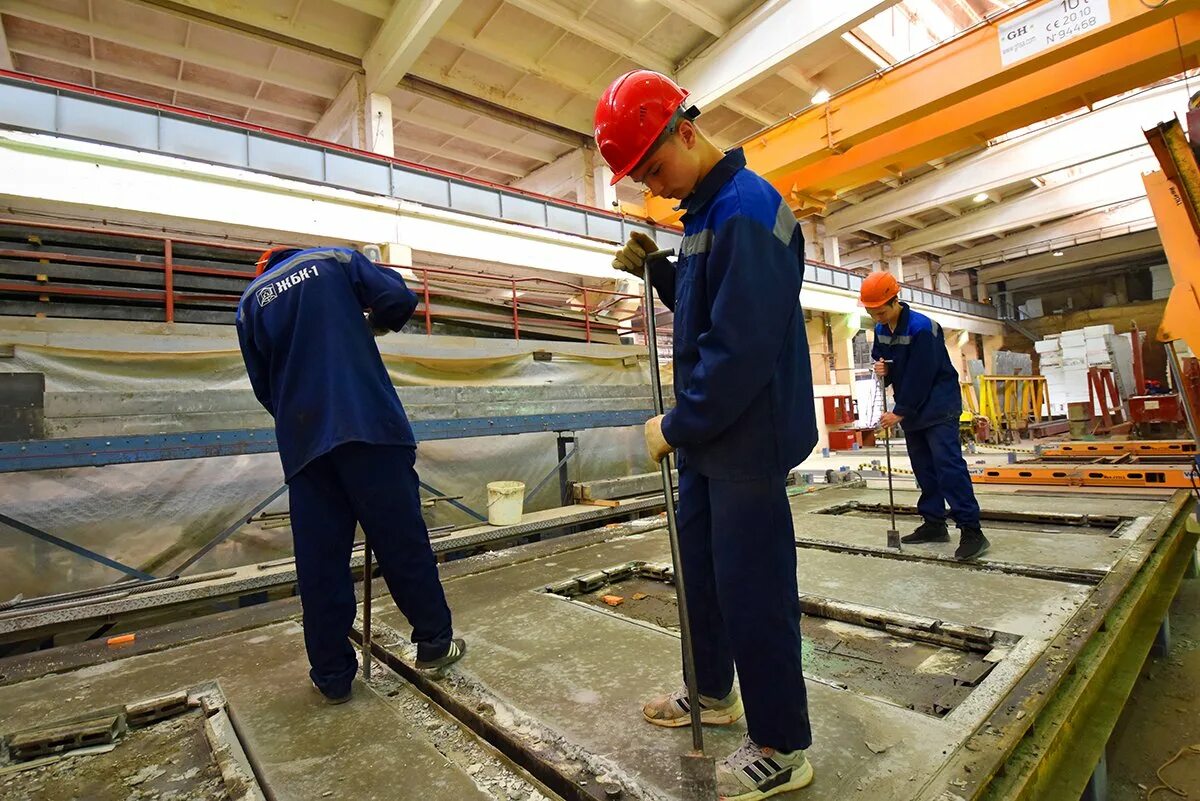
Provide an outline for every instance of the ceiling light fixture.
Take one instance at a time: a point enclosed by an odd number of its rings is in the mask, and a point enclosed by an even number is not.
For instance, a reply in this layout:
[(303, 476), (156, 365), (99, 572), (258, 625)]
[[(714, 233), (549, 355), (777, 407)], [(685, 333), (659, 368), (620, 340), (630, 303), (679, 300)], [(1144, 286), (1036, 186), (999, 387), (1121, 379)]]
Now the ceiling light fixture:
[(973, 197), (973, 201), (978, 204), (983, 203), (989, 200), (989, 196), (986, 192), (982, 192), (977, 194)]
[(1064, 252), (1060, 250), (1056, 250), (1052, 252), (1052, 256), (1057, 257), (1062, 257), (1064, 254)]
[(831, 97), (831, 93), (825, 89), (820, 89), (811, 97), (811, 103), (819, 105), (828, 102)]

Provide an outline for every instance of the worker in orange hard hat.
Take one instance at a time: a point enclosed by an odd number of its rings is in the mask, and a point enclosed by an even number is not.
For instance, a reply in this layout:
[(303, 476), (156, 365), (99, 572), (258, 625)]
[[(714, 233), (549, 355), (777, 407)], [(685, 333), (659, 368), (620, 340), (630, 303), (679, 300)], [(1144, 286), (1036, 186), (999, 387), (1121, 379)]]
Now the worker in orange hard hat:
[(946, 506), (961, 532), (955, 557), (963, 561), (981, 556), (990, 546), (980, 527), (980, 509), (974, 493), (969, 471), (962, 455), (958, 427), (962, 406), (959, 378), (945, 346), (943, 330), (936, 321), (912, 309), (898, 298), (902, 287), (891, 273), (880, 271), (865, 277), (860, 292), (860, 301), (876, 323), (873, 349), (874, 371), (893, 391), (895, 402), (892, 411), (884, 413), (879, 425), (886, 427), (902, 424), (911, 466), (922, 492), (917, 505), (924, 522), (912, 533), (902, 538), (904, 544), (949, 542)]
[[(807, 786), (814, 774), (805, 752), (812, 740), (802, 662), (794, 531), (785, 482), (788, 472), (808, 456), (817, 440), (810, 357), (799, 297), (805, 269), (803, 236), (792, 211), (769, 182), (747, 169), (742, 149), (721, 152), (697, 127), (698, 110), (687, 102), (688, 92), (660, 73), (637, 69), (616, 79), (601, 96), (595, 112), (595, 140), (616, 181), (628, 176), (657, 195), (681, 200), (685, 235), (677, 262), (657, 257), (648, 264), (658, 297), (674, 311), (674, 409), (646, 423), (647, 448), (655, 462), (679, 450), (679, 539), (703, 723), (729, 725), (746, 715), (748, 734), (741, 747), (717, 765), (718, 794), (724, 799), (759, 799)], [(685, 689), (646, 702), (642, 712), (647, 722), (668, 728), (691, 724)], [(616, 255), (613, 266), (640, 279), (657, 244), (645, 233), (635, 233)], [(734, 689), (735, 665), (741, 693)]]

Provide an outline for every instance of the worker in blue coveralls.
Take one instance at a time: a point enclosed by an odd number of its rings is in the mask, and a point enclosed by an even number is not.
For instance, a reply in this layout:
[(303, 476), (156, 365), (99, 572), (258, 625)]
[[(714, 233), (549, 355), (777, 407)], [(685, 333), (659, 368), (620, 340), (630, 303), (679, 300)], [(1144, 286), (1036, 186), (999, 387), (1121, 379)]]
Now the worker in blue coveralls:
[[(814, 774), (805, 752), (812, 742), (802, 661), (797, 562), (792, 516), (785, 484), (788, 472), (808, 456), (817, 440), (809, 350), (799, 297), (805, 268), (803, 238), (793, 212), (770, 184), (747, 168), (742, 149), (723, 153), (696, 126), (697, 109), (685, 101), (688, 93), (662, 74), (641, 69), (619, 77), (603, 94), (595, 112), (595, 139), (617, 182), (627, 175), (659, 197), (680, 199), (685, 233), (677, 262), (655, 257), (649, 265), (657, 296), (674, 312), (674, 409), (645, 424), (646, 446), (656, 463), (677, 450), (679, 471), (679, 538), (704, 724), (728, 726), (746, 714), (748, 733), (741, 746), (717, 765), (718, 794), (724, 799), (759, 799), (809, 785)], [(642, 713), (649, 723), (672, 728), (691, 724), (687, 695), (683, 689), (646, 702)], [(635, 232), (616, 257), (613, 266), (640, 278), (648, 255), (658, 250), (650, 236)], [(734, 688), (735, 665), (742, 695)]]
[(275, 420), (279, 454), (288, 488), (299, 592), (303, 608), (304, 639), (313, 683), (329, 704), (347, 702), (358, 663), (348, 638), (357, 608), (349, 560), (357, 524), (363, 527), (395, 603), (412, 625), (419, 669), (440, 669), (461, 658), (466, 643), (452, 636), (452, 622), (420, 507), (414, 434), (372, 337), (402, 329), (418, 303), (398, 272), (378, 266), (353, 249), (328, 247), (315, 249), (277, 248), (264, 252), (257, 265), (258, 275), (240, 299), (235, 321), (241, 349), (255, 395)]
[(907, 544), (949, 542), (946, 508), (947, 504), (961, 534), (954, 557), (963, 561), (981, 556), (990, 546), (980, 527), (980, 511), (967, 465), (962, 456), (959, 435), (959, 419), (962, 410), (959, 377), (950, 360), (940, 324), (899, 301), (900, 285), (891, 273), (880, 271), (865, 277), (860, 292), (860, 301), (876, 323), (872, 353), (875, 374), (894, 390), (895, 408), (883, 414), (879, 425), (884, 428), (902, 424), (909, 459), (921, 492), (917, 507), (924, 520), (916, 530), (900, 540)]

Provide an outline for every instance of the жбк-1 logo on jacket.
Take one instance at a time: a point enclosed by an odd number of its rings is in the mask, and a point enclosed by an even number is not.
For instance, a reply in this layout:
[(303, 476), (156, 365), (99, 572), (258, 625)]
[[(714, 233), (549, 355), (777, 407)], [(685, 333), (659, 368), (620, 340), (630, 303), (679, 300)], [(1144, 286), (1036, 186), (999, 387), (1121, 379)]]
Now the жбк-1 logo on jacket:
[(281, 279), (260, 289), (256, 294), (260, 307), (264, 307), (290, 288), (311, 277), (319, 277), (319, 272), (317, 266), (304, 267)]

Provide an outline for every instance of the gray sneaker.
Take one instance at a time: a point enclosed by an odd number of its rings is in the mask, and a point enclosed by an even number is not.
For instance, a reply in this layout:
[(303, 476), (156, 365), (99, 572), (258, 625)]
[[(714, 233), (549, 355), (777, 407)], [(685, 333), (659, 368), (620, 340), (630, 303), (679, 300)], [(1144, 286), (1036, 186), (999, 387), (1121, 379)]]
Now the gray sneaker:
[(759, 801), (775, 795), (806, 787), (813, 781), (814, 772), (804, 750), (797, 750), (787, 753), (759, 746), (747, 735), (739, 748), (716, 765), (718, 795), (721, 801)]
[[(688, 701), (686, 688), (673, 693), (658, 697), (643, 705), (643, 714), (647, 722), (655, 725), (674, 728), (691, 725), (690, 707)], [(702, 724), (715, 726), (732, 724), (743, 716), (743, 706), (737, 693), (734, 689), (724, 698), (716, 699), (700, 695)]]

